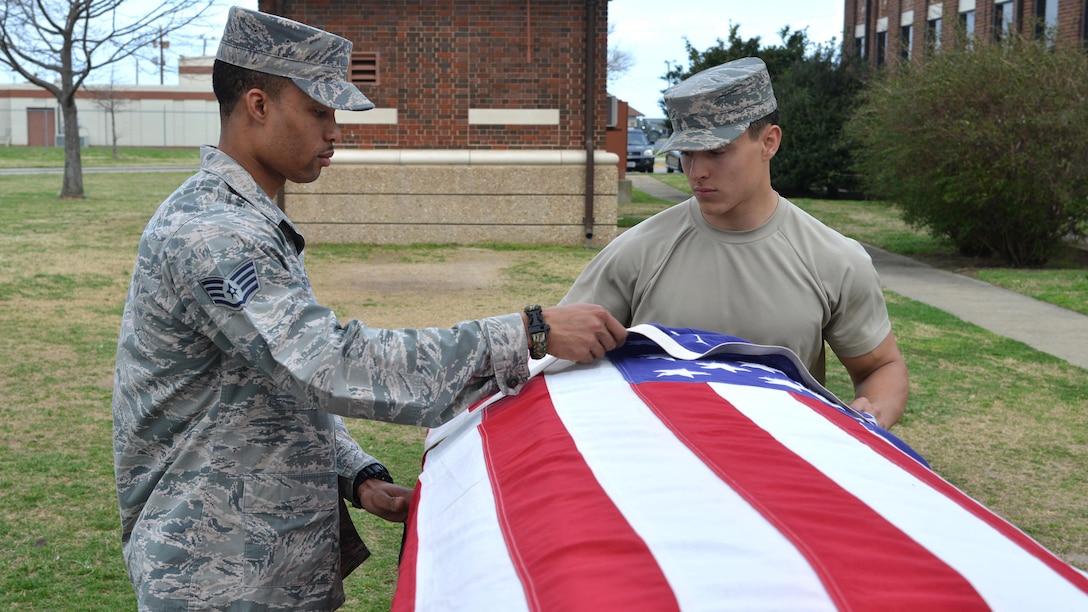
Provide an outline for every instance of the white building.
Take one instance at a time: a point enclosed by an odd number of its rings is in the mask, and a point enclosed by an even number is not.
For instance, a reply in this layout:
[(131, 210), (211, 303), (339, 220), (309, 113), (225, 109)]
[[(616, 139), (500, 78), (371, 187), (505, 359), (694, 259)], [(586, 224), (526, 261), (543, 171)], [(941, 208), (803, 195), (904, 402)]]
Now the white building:
[[(92, 85), (77, 93), (81, 142), (86, 146), (111, 146), (113, 137), (111, 113), (107, 109), (112, 102), (117, 125), (118, 147), (196, 147), (217, 142), (219, 135), (218, 105), (211, 88), (211, 69), (214, 57), (183, 58), (179, 59), (179, 85), (132, 86)], [(29, 83), (0, 85), (0, 146), (56, 146), (63, 144), (62, 113), (57, 100), (47, 91)]]

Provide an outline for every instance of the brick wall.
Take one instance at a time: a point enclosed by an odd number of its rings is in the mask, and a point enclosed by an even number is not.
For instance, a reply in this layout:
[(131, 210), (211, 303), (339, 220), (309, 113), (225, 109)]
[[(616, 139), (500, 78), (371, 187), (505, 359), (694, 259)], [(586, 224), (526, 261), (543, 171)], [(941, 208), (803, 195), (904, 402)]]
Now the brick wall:
[[(261, 0), (258, 8), (319, 27), (352, 40), (355, 51), (378, 53), (379, 83), (360, 87), (379, 109), (396, 109), (396, 120), (383, 124), (345, 124), (343, 144), (349, 147), (390, 149), (584, 149), (586, 0), (311, 0), (305, 1)], [(595, 0), (596, 30), (595, 142), (597, 148), (605, 147), (606, 96), (607, 0)], [(549, 109), (558, 111), (558, 121), (545, 124), (474, 124), (469, 121), (469, 109)]]
[[(912, 57), (917, 58), (926, 50), (925, 31), (929, 7), (940, 5), (943, 23), (941, 44), (952, 44), (959, 24), (960, 0), (844, 0), (844, 53), (852, 56), (855, 52), (856, 26), (864, 26), (867, 59), (870, 64), (875, 64), (877, 26), (881, 19), (887, 19), (887, 62), (894, 61), (900, 49), (901, 17), (904, 12), (913, 11), (914, 38), (911, 47)], [(1057, 44), (1086, 44), (1082, 36), (1085, 5), (1084, 0), (1049, 0), (1058, 2)], [(989, 41), (994, 39), (994, 0), (975, 0), (975, 41)], [(1017, 24), (1022, 34), (1029, 35), (1034, 31), (1036, 4), (1042, 0), (1017, 0)]]

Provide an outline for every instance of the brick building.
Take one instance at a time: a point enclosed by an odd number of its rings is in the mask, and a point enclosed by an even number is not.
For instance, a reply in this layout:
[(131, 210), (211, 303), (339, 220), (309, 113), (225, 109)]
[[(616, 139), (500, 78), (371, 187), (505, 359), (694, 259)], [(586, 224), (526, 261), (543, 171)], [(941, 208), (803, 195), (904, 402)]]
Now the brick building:
[[(606, 151), (609, 106), (606, 88), (608, 0), (260, 0), (258, 9), (326, 29), (353, 42), (351, 78), (377, 106), (373, 110), (354, 113), (337, 111), (345, 152), (338, 152), (322, 179), (310, 185), (288, 185), (284, 205), (294, 220), (318, 240), (388, 242), (497, 240), (602, 245), (614, 236), (618, 157)], [(350, 184), (356, 192), (342, 192)]]
[(607, 0), (563, 0), (297, 0), (293, 1), (261, 0), (258, 8), (331, 31), (354, 42), (352, 79), (377, 106), (376, 111), (361, 112), (344, 133), (344, 144), (366, 148), (521, 149), (583, 149), (585, 137), (587, 7), (593, 5), (594, 130), (597, 147), (603, 146), (606, 120)]
[(1088, 0), (845, 0), (844, 53), (878, 66), (899, 58), (910, 59), (930, 49), (954, 43), (957, 31), (974, 40), (987, 41), (998, 40), (1012, 32), (1030, 36), (1045, 37), (1054, 44), (1088, 44)]

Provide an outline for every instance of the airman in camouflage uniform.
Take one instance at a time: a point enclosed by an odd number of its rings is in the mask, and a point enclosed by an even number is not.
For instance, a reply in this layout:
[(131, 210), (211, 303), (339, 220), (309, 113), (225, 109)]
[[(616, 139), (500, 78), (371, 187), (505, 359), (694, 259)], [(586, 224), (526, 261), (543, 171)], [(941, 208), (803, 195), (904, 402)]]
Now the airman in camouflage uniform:
[[(124, 555), (141, 609), (334, 609), (344, 601), (342, 578), (368, 555), (349, 520), (344, 499), (390, 520), (404, 521), (411, 491), (392, 484), (387, 472), (349, 436), (342, 415), (420, 426), (437, 426), (474, 402), (497, 391), (517, 393), (528, 377), (527, 318), (516, 314), (463, 322), (450, 329), (402, 330), (370, 329), (358, 321), (339, 322), (333, 312), (317, 303), (303, 265), (303, 237), (270, 198), (288, 178), (316, 179), (339, 135), (332, 109), (366, 110), (374, 105), (345, 78), (352, 43), (304, 24), (235, 7), (231, 9), (216, 62), (291, 79), (278, 96), (250, 88), (225, 117), (219, 146), (201, 148), (201, 169), (161, 204), (142, 236), (120, 330), (113, 404), (115, 468)], [(601, 308), (546, 308), (549, 352), (574, 361), (588, 362), (621, 343), (625, 330)], [(261, 142), (280, 143), (287, 150), (317, 140), (315, 150), (295, 157), (254, 149)]]

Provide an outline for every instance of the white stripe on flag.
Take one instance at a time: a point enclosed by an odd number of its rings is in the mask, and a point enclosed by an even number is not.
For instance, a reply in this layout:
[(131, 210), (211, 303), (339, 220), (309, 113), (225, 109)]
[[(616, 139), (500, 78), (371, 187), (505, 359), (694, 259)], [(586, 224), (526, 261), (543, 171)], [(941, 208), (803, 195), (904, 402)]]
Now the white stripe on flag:
[(496, 506), (481, 447), (481, 440), (476, 427), (468, 427), (457, 436), (450, 437), (428, 452), (420, 480), (423, 493), (417, 509), (417, 528), (419, 536), (419, 552), (416, 560), (417, 578), (415, 610), (470, 611), (492, 610), (499, 601), (503, 611), (527, 610), (520, 580), (509, 558), (505, 541), (497, 520)]
[[(609, 362), (605, 361), (547, 379), (553, 404), (595, 476), (634, 530), (644, 539), (665, 574), (683, 610), (762, 609), (834, 609), (820, 580), (794, 546), (715, 474), (659, 421)], [(728, 566), (707, 561), (729, 559)]]
[[(774, 402), (775, 390), (712, 382), (713, 388), (749, 418), (791, 450), (796, 453), (964, 576), (990, 606), (1002, 609), (1037, 609), (1042, 604), (1047, 610), (1078, 609), (1085, 604), (1085, 594), (1018, 545), (945, 495), (906, 472), (804, 405)], [(777, 409), (767, 410), (772, 403)], [(980, 511), (990, 513), (980, 505)]]

